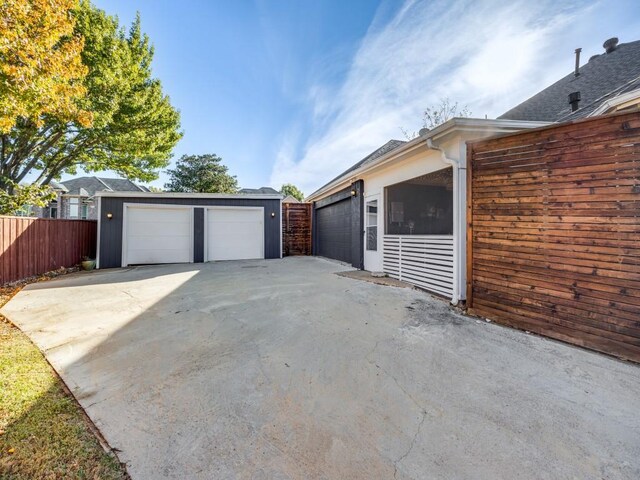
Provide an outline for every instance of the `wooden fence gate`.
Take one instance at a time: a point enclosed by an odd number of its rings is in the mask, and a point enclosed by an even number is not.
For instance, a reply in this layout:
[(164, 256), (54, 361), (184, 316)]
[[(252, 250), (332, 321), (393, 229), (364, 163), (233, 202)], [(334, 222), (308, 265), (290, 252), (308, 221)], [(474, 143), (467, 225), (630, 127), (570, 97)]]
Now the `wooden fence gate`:
[(468, 144), (468, 185), (467, 302), (473, 313), (516, 327), (635, 361), (640, 361), (640, 112), (582, 120)]
[(282, 207), (283, 223), (282, 221), (283, 235), (283, 256), (304, 255), (311, 255), (311, 217), (312, 205), (309, 203), (283, 203)]

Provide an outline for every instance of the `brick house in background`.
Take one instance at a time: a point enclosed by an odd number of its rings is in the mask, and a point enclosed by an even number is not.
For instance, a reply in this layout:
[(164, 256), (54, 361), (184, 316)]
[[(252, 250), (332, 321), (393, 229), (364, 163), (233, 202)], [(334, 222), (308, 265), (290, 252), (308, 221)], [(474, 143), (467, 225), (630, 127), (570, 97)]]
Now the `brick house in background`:
[(134, 183), (126, 179), (102, 178), (93, 176), (89, 177), (80, 177), (61, 182), (50, 182), (51, 187), (56, 191), (56, 198), (46, 208), (33, 208), (33, 215), (42, 218), (83, 219), (97, 219), (97, 209), (94, 199), (95, 193), (99, 191), (142, 192), (149, 192), (148, 188)]

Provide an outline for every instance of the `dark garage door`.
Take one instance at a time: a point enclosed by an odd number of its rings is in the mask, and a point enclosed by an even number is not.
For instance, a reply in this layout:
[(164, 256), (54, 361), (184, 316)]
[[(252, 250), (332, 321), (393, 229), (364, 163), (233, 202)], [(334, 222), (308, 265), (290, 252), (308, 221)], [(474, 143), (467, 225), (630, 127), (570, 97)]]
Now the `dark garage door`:
[(351, 250), (351, 203), (349, 198), (316, 210), (317, 231), (317, 255), (342, 261), (348, 263), (352, 263)]

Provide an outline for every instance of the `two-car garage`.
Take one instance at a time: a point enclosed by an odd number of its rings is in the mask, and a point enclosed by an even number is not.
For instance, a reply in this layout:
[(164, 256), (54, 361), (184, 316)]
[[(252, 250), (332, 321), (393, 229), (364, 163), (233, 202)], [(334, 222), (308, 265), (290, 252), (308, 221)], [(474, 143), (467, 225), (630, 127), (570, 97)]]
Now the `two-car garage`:
[(103, 268), (142, 264), (181, 263), (226, 260), (277, 258), (281, 257), (281, 197), (277, 195), (234, 195), (146, 193), (124, 195), (110, 192), (101, 192), (99, 198), (98, 267)]

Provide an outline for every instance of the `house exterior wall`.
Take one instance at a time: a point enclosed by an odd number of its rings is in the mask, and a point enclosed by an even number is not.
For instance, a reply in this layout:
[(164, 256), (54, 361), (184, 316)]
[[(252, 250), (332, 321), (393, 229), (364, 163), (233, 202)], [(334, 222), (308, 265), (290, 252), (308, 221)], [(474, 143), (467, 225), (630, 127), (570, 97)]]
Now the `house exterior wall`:
[[(402, 161), (361, 175), (364, 182), (364, 201), (373, 198), (378, 199), (378, 207), (377, 220), (378, 230), (376, 251), (365, 251), (364, 260), (364, 269), (370, 271), (384, 271), (384, 261), (386, 226), (386, 207), (385, 188), (392, 185), (450, 167), (453, 167), (454, 186), (452, 194), (454, 198), (453, 266), (453, 278), (448, 279), (454, 286), (436, 292), (451, 296), (451, 300), (455, 302), (464, 299), (465, 271), (462, 256), (464, 252), (464, 244), (461, 248), (457, 242), (461, 237), (464, 242), (464, 236), (458, 233), (464, 231), (464, 218), (466, 206), (459, 198), (460, 172), (457, 166), (444, 162), (442, 152), (425, 147)], [(460, 159), (460, 144), (464, 147), (464, 143), (459, 136), (453, 136), (437, 146), (444, 149), (448, 158)], [(466, 184), (462, 182), (463, 192)]]
[[(157, 197), (112, 197), (106, 196), (99, 197), (100, 207), (100, 215), (98, 221), (98, 254), (99, 268), (109, 268), (120, 267), (122, 263), (123, 231), (123, 214), (124, 204), (169, 205), (190, 206), (194, 207), (194, 261), (204, 261), (204, 236), (205, 206), (231, 206), (264, 207), (264, 253), (266, 259), (281, 258), (281, 211), (280, 200), (276, 199), (235, 198)], [(111, 219), (106, 218), (109, 212), (113, 215)]]
[[(56, 199), (57, 201), (57, 219), (83, 219), (80, 217), (72, 218), (70, 215), (70, 199), (72, 196), (58, 194)], [(98, 210), (96, 201), (92, 199), (88, 199), (81, 197), (75, 197), (81, 199), (81, 202), (87, 205), (87, 220), (97, 220), (97, 212)], [(54, 204), (52, 203), (45, 207), (33, 207), (34, 216), (41, 218), (51, 218), (50, 213), (50, 209)]]
[[(378, 199), (378, 207), (377, 220), (378, 230), (376, 251), (365, 250), (365, 235), (364, 214), (362, 214), (360, 232), (357, 239), (363, 253), (363, 269), (370, 271), (384, 271), (385, 213), (386, 204), (385, 193), (386, 187), (450, 167), (453, 169), (453, 238), (434, 239), (435, 242), (441, 241), (450, 246), (453, 256), (452, 277), (449, 281), (452, 286), (436, 292), (450, 297), (453, 304), (466, 298), (466, 141), (490, 136), (496, 132), (489, 129), (485, 131), (464, 132), (460, 131), (452, 132), (445, 137), (434, 141), (435, 146), (444, 152), (430, 148), (425, 144), (420, 148), (396, 160), (371, 169), (359, 175), (352, 180), (362, 181), (363, 192), (360, 196), (362, 210), (369, 199)], [(337, 190), (333, 190), (315, 201), (320, 204), (335, 194)], [(427, 237), (423, 236), (424, 249), (432, 248)]]
[[(58, 211), (59, 215), (59, 218), (71, 219), (70, 212), (70, 207), (71, 203), (70, 200), (73, 196), (62, 195), (61, 199), (61, 203), (59, 200), (59, 207)], [(74, 197), (80, 199), (80, 204), (87, 204), (87, 219), (92, 220), (97, 220), (98, 215), (97, 212), (97, 202), (94, 200), (81, 197)], [(81, 212), (77, 218), (81, 218)]]

